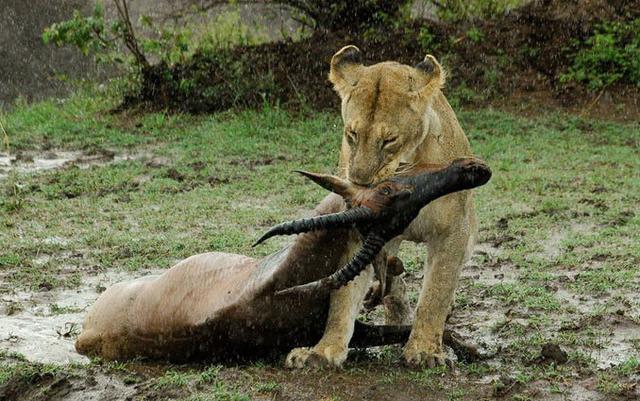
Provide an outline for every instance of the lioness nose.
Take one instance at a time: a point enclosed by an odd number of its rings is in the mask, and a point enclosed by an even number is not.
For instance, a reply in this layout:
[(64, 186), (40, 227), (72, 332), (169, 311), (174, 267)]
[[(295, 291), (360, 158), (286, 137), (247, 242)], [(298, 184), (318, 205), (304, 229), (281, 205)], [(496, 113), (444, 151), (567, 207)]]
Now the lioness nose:
[(370, 185), (373, 181), (373, 176), (369, 173), (368, 169), (358, 168), (357, 166), (353, 166), (348, 173), (348, 178), (351, 183), (358, 185), (365, 186)]

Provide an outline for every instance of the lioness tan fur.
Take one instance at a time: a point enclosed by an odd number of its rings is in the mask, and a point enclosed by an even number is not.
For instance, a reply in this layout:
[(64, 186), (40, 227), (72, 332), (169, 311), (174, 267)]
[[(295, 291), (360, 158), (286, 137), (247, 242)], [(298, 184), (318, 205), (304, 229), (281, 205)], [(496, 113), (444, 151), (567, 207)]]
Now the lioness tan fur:
[[(384, 62), (368, 66), (363, 65), (360, 50), (354, 46), (345, 46), (332, 57), (329, 78), (342, 101), (341, 109), (344, 127), (339, 166), (342, 176), (357, 184), (368, 184), (382, 180), (421, 163), (447, 163), (457, 158), (472, 155), (470, 145), (452, 109), (441, 91), (445, 81), (445, 72), (433, 56), (427, 55), (424, 60), (414, 67), (392, 62)], [(445, 362), (442, 341), (445, 320), (451, 305), (462, 265), (468, 259), (475, 241), (477, 226), (472, 193), (465, 191), (446, 196), (428, 205), (404, 233), (385, 248), (390, 255), (395, 254), (401, 241), (408, 240), (426, 244), (427, 252), (423, 285), (416, 311), (413, 330), (403, 352), (405, 361), (411, 365), (434, 366)], [(329, 316), (323, 337), (315, 347), (294, 349), (287, 358), (287, 364), (292, 367), (301, 367), (318, 363), (340, 366), (347, 357), (347, 346), (354, 329), (354, 322), (367, 289), (371, 275), (364, 275), (332, 294)], [(387, 323), (405, 323), (410, 316), (387, 316)], [(386, 311), (405, 311), (405, 307), (390, 305)], [(399, 303), (407, 302), (395, 296)]]

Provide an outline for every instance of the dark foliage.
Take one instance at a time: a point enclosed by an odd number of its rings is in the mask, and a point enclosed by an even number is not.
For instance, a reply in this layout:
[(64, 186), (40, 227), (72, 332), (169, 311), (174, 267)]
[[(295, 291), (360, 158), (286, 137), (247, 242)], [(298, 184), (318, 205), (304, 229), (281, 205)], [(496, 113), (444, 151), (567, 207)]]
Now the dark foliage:
[(286, 5), (299, 11), (314, 20), (316, 28), (332, 32), (343, 31), (351, 33), (358, 33), (377, 25), (385, 20), (397, 18), (402, 8), (409, 2), (405, 0), (317, 0), (313, 1), (297, 0), (278, 0), (274, 2)]
[[(403, 22), (392, 27), (382, 25), (363, 34), (338, 29), (316, 30), (311, 37), (297, 42), (290, 41), (232, 48), (212, 54), (198, 54), (187, 62), (170, 67), (160, 63), (145, 73), (140, 91), (127, 97), (124, 107), (142, 103), (157, 108), (194, 112), (207, 112), (237, 107), (256, 107), (267, 101), (291, 105), (306, 104), (316, 108), (336, 108), (338, 103), (327, 79), (328, 67), (332, 55), (344, 45), (355, 44), (361, 48), (369, 62), (393, 60), (412, 65), (422, 60), (427, 53), (435, 54), (450, 72), (448, 87), (467, 89), (470, 94), (462, 100), (475, 101), (516, 92), (546, 92), (559, 99), (561, 103), (569, 103), (584, 96), (586, 88), (562, 81), (561, 77), (571, 65), (576, 54), (602, 21), (630, 21), (640, 16), (640, 5), (636, 2), (576, 2), (539, 1), (531, 3), (500, 18), (452, 24), (428, 20)], [(335, 14), (358, 21), (367, 13), (353, 15), (337, 7)], [(380, 1), (381, 7), (388, 3)]]

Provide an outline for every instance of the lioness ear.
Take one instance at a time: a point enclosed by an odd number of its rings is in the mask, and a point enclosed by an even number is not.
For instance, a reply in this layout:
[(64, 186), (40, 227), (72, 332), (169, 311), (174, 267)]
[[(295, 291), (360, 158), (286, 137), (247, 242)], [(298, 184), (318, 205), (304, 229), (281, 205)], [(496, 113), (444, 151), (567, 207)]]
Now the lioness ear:
[(439, 89), (443, 87), (445, 82), (446, 76), (445, 72), (433, 55), (426, 55), (425, 59), (416, 65), (415, 67), (418, 72), (424, 79), (423, 84), (415, 90), (420, 98), (425, 99), (431, 95), (435, 89)]
[(350, 91), (352, 87), (356, 85), (360, 77), (362, 69), (364, 68), (362, 61), (362, 53), (356, 46), (350, 45), (342, 48), (332, 57), (329, 76), (329, 79), (340, 96), (343, 97)]

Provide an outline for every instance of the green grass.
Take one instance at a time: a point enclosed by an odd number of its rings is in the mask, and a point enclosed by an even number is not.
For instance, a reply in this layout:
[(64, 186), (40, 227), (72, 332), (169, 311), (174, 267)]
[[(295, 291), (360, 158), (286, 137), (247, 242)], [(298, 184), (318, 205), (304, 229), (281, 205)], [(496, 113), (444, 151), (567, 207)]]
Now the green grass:
[(61, 370), (61, 366), (50, 364), (33, 364), (22, 361), (18, 363), (9, 365), (0, 364), (0, 386), (11, 379), (22, 382), (27, 383), (33, 382), (44, 376), (50, 376)]
[[(298, 168), (331, 173), (337, 165), (341, 126), (337, 113), (293, 113), (266, 105), (262, 110), (223, 113), (207, 116), (167, 115), (162, 113), (114, 115), (104, 112), (114, 104), (104, 95), (83, 92), (63, 102), (53, 101), (18, 106), (2, 119), (9, 135), (11, 153), (36, 154), (66, 150), (97, 154), (107, 150), (131, 158), (80, 168), (69, 167), (32, 174), (11, 173), (0, 182), (0, 274), (14, 288), (34, 290), (84, 286), (86, 276), (109, 270), (165, 269), (178, 260), (196, 253), (211, 251), (237, 252), (259, 257), (275, 250), (289, 239), (279, 238), (253, 250), (251, 244), (265, 228), (275, 223), (306, 214), (326, 193), (290, 171)], [(495, 173), (490, 183), (476, 192), (481, 242), (496, 243), (495, 253), (473, 257), (480, 273), (507, 270), (514, 278), (508, 281), (476, 279), (471, 275), (462, 279), (453, 315), (490, 310), (495, 318), (490, 335), (503, 346), (495, 365), (474, 364), (462, 369), (462, 376), (471, 380), (497, 373), (512, 376), (518, 385), (517, 398), (531, 397), (522, 389), (534, 380), (547, 380), (551, 392), (564, 392), (569, 381), (586, 374), (597, 377), (599, 392), (619, 395), (629, 374), (638, 370), (637, 355), (618, 366), (597, 374), (593, 353), (608, 344), (610, 321), (620, 309), (628, 325), (639, 323), (640, 221), (636, 205), (640, 204), (639, 125), (585, 119), (563, 114), (524, 118), (489, 109), (458, 113), (477, 155), (487, 160)], [(185, 399), (248, 399), (250, 394), (281, 392), (286, 375), (261, 377), (274, 368), (270, 362), (248, 368), (257, 378), (249, 380), (250, 388), (235, 385), (243, 378), (224, 376), (224, 367), (168, 368), (152, 380), (155, 390), (182, 388)], [(399, 351), (387, 348), (372, 363), (380, 369), (373, 381), (384, 387), (407, 383), (443, 392), (443, 398), (455, 400), (473, 396), (450, 381), (460, 379), (437, 369), (413, 373), (384, 369), (398, 364)], [(565, 370), (546, 370), (530, 363), (549, 340), (567, 349), (570, 361)], [(0, 353), (0, 382), (15, 376), (29, 378), (47, 371), (47, 364), (30, 371), (30, 364)], [(411, 276), (419, 276), (426, 256), (421, 248), (404, 244), (401, 255)], [(123, 365), (123, 371), (107, 369), (134, 382), (143, 380)], [(359, 375), (368, 362), (357, 362), (358, 369), (343, 374)], [(51, 303), (50, 313), (68, 313), (66, 309)], [(417, 297), (419, 279), (409, 288), (414, 301)], [(564, 330), (583, 319), (588, 323)]]
[[(66, 169), (30, 176), (11, 175), (0, 184), (2, 192), (10, 195), (0, 201), (1, 243), (9, 245), (0, 261), (0, 268), (21, 266), (12, 278), (25, 285), (38, 286), (48, 276), (54, 275), (67, 261), (57, 258), (44, 266), (34, 266), (29, 255), (57, 255), (79, 251), (83, 253), (82, 264), (105, 268), (136, 269), (150, 267), (166, 267), (175, 260), (200, 252), (220, 250), (235, 252), (251, 252), (250, 245), (260, 231), (279, 220), (296, 216), (313, 206), (325, 194), (290, 171), (302, 167), (313, 170), (330, 171), (337, 162), (337, 155), (330, 150), (337, 147), (336, 119), (327, 115), (314, 115), (309, 118), (294, 119), (283, 110), (269, 109), (202, 118), (156, 114), (130, 117), (132, 121), (101, 114), (97, 105), (83, 96), (59, 106), (51, 101), (17, 111), (7, 117), (13, 152), (23, 152), (50, 146), (56, 149), (83, 149), (89, 147), (131, 153), (137, 160), (84, 169)], [(257, 249), (260, 255), (276, 248), (275, 244)], [(64, 238), (64, 243), (46, 241), (53, 236)], [(46, 114), (55, 115), (55, 119), (35, 118)], [(162, 158), (164, 164), (154, 164), (154, 158)], [(18, 234), (27, 229), (27, 236)], [(55, 286), (62, 284), (52, 279)]]

